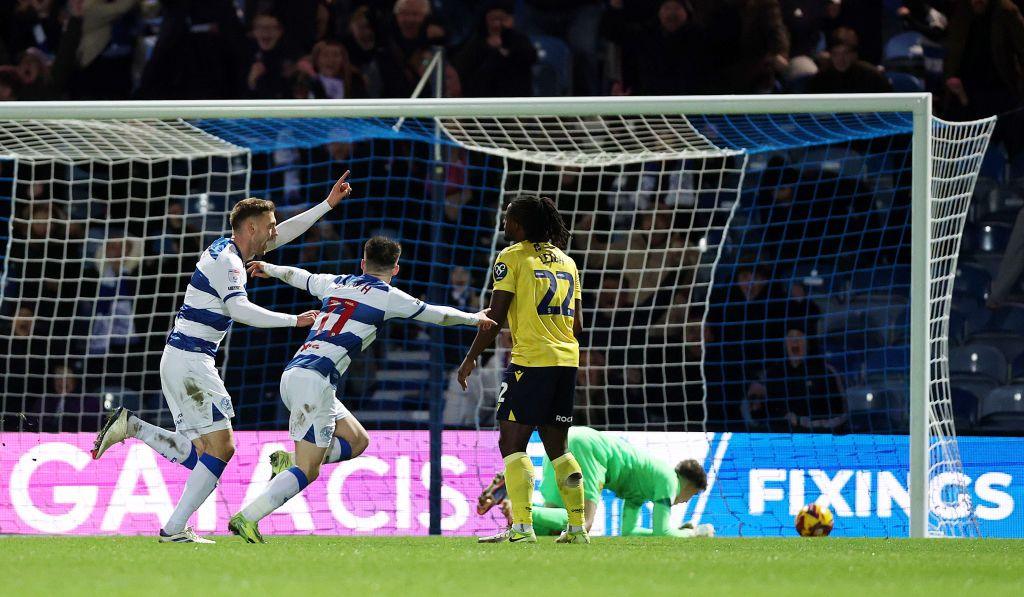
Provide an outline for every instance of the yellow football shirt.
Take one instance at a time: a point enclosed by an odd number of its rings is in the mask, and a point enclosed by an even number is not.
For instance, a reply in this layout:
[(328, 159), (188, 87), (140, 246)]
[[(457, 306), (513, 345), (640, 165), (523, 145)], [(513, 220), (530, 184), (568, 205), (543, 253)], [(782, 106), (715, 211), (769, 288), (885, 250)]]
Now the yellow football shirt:
[(550, 243), (533, 243), (524, 241), (506, 248), (498, 255), (493, 268), (494, 289), (514, 293), (509, 312), (509, 324), (513, 341), (511, 362), (524, 367), (579, 366), (579, 344), (573, 333), (576, 303), (581, 296), (580, 278), (575, 262), (561, 250)]

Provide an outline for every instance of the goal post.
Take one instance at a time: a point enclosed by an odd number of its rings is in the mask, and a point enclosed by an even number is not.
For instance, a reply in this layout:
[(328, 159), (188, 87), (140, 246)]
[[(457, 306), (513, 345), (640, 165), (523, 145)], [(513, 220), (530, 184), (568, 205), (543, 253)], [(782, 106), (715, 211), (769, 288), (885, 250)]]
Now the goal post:
[[(345, 157), (372, 162), (371, 173), (387, 155), (404, 156), (413, 166), (400, 176), (421, 190), (409, 191), (414, 211), (366, 216), (352, 232), (406, 230), (401, 218), (413, 218), (418, 231), (431, 230), (425, 245), (436, 261), (438, 244), (454, 245), (440, 257), (452, 266), (455, 254), (468, 255), (475, 267), (493, 258), (493, 247), (464, 247), (455, 227), (436, 221), (444, 214), (444, 183), (461, 192), (485, 186), (500, 197), (500, 204), (479, 209), (471, 236), (493, 226), (500, 217), (500, 206), (515, 193), (538, 191), (533, 182), (565, 167), (605, 188), (615, 176), (635, 176), (653, 162), (665, 174), (652, 191), (656, 203), (683, 192), (679, 180), (689, 177), (684, 191), (696, 199), (673, 199), (673, 223), (682, 212), (703, 210), (698, 223), (692, 215), (683, 240), (700, 255), (668, 257), (657, 264), (661, 271), (686, 270), (684, 282), (673, 276), (672, 290), (686, 288), (686, 304), (705, 326), (711, 293), (722, 274), (715, 269), (746, 186), (750, 154), (865, 142), (909, 132), (909, 148), (892, 150), (899, 160), (908, 155), (910, 165), (885, 174), (898, 178), (910, 170), (908, 401), (901, 405), (908, 421), (909, 536), (977, 535), (972, 512), (951, 523), (933, 515), (934, 499), (971, 500), (962, 482), (933, 487), (930, 480), (943, 473), (958, 473), (961, 465), (949, 404), (948, 325), (953, 274), (968, 204), (995, 119), (963, 124), (943, 123), (932, 116), (931, 94), (846, 95), (342, 100), (95, 102), (24, 102), (0, 104), (0, 161), (26, 158), (22, 122), (44, 131), (46, 159), (75, 160), (68, 152), (87, 137), (60, 138), (61, 131), (91, 131), (97, 151), (131, 137), (88, 124), (104, 121), (181, 129), (219, 147), (229, 165), (210, 174), (196, 169), (197, 176), (222, 176), (234, 182), (218, 192), (231, 199), (250, 191), (257, 166), (253, 155), (283, 150), (312, 153), (319, 144), (370, 138), (371, 154)], [(695, 340), (636, 347), (661, 354), (660, 371), (675, 367), (671, 350), (699, 346), (700, 379), (683, 377), (675, 386), (658, 378), (617, 382), (624, 393), (660, 384), (665, 404), (649, 404), (639, 423), (625, 418), (625, 431), (708, 430), (705, 332)], [(571, 199), (575, 216), (625, 218), (625, 226), (642, 232), (641, 216), (653, 232), (658, 213), (651, 208), (624, 206), (609, 214), (580, 202), (587, 192), (580, 182)], [(397, 394), (418, 383), (442, 391), (446, 381), (432, 368), (428, 382), (413, 365), (391, 373)], [(584, 258), (627, 252), (592, 231), (581, 231), (577, 252)], [(641, 271), (613, 276), (597, 266), (595, 279), (613, 290), (648, 290)], [(439, 343), (403, 337), (387, 358), (416, 360), (423, 353), (437, 355)], [(274, 193), (287, 194), (286, 161), (274, 156), (259, 174)], [(305, 188), (326, 183), (307, 179), (332, 175), (332, 165), (311, 161), (296, 170)], [(444, 149), (425, 159), (403, 143), (432, 144), (434, 123), (445, 133)], [(410, 267), (429, 278), (423, 294), (439, 298), (436, 265), (418, 262)], [(447, 183), (436, 180), (434, 172), (419, 173), (414, 164), (426, 160), (453, 168)], [(265, 383), (244, 391), (259, 396), (256, 408), (273, 411), (273, 387)], [(258, 338), (235, 331), (227, 349), (261, 350)], [(701, 405), (692, 397), (675, 398), (696, 382), (704, 391)], [(175, 158), (155, 142), (145, 160)], [(440, 453), (429, 459), (434, 479), (444, 467)], [(474, 164), (458, 162), (459, 150), (482, 156)], [(264, 296), (288, 305), (291, 298), (266, 289)], [(225, 206), (215, 202), (209, 216), (223, 219)], [(712, 460), (720, 465), (726, 445), (717, 444)], [(11, 416), (14, 399), (4, 395), (3, 414)], [(427, 423), (411, 410), (404, 424)], [(640, 365), (635, 356), (625, 355), (623, 367)], [(15, 216), (1, 235), (13, 239)], [(388, 133), (401, 117), (405, 132)], [(610, 326), (609, 335), (623, 332), (626, 323)], [(486, 286), (483, 273), (473, 286)], [(61, 128), (69, 120), (79, 124)]]

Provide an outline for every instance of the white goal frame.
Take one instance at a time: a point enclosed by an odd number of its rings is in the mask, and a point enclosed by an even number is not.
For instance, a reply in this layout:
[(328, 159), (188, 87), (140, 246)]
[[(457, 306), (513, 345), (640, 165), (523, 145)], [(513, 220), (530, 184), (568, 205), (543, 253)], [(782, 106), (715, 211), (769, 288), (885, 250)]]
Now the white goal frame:
[(929, 311), (931, 219), (932, 98), (930, 93), (892, 93), (864, 95), (805, 95), (525, 98), (331, 100), (130, 101), (68, 102), (0, 102), (0, 119), (22, 120), (99, 119), (308, 118), (393, 118), (558, 116), (591, 116), (683, 114), (822, 114), (858, 112), (907, 113), (913, 114), (912, 155), (912, 177), (909, 425), (910, 447), (910, 537), (928, 537), (929, 495), (928, 487), (930, 358)]

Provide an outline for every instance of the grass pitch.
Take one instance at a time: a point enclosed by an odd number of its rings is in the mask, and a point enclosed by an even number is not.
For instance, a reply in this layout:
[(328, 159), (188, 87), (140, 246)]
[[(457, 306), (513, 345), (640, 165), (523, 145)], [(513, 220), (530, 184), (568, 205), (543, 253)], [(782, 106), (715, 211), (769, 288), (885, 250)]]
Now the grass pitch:
[(876, 597), (880, 595), (1024, 595), (1024, 541), (994, 540), (740, 539), (689, 540), (624, 538), (596, 539), (591, 546), (555, 545), (546, 537), (537, 545), (509, 544), (477, 545), (472, 538), (391, 538), (269, 537), (267, 545), (247, 545), (235, 537), (219, 537), (217, 546), (159, 544), (151, 537), (0, 537), (0, 571), (4, 595), (328, 595), (451, 595), (457, 597), (560, 595), (810, 595)]

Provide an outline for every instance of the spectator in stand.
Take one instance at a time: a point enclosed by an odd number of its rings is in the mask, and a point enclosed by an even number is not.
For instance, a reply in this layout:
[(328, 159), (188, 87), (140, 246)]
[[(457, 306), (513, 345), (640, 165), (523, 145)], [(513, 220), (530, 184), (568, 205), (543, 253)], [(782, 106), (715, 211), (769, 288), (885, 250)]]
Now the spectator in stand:
[(819, 50), (825, 50), (825, 32), (836, 28), (832, 24), (838, 16), (841, 4), (830, 0), (781, 0), (782, 16), (790, 38), (790, 61), (784, 76), (791, 89), (802, 91), (802, 84), (806, 82), (806, 78), (818, 72), (818, 61)]
[(5, 411), (9, 414), (0, 421), (0, 430), (9, 431), (38, 431), (38, 419), (30, 420), (23, 416), (41, 412), (38, 397), (45, 389), (42, 381), (45, 372), (37, 355), (46, 354), (46, 339), (35, 336), (36, 317), (33, 305), (20, 301), (13, 310), (13, 317), (9, 327), (0, 328), (0, 368), (4, 372), (0, 379), (0, 388), (6, 396)]
[(1024, 112), (1018, 109), (1024, 106), (1024, 17), (1012, 0), (961, 0), (950, 21), (947, 42), (948, 51), (944, 65), (948, 93), (946, 115), (954, 119), (972, 119), (1001, 114), (996, 129), (991, 140), (993, 144), (1003, 143), (1014, 167), (1014, 176), (1024, 175), (1024, 130)]
[(445, 394), (445, 406), (443, 416), (445, 426), (455, 426), (468, 428), (493, 427), (495, 423), (495, 417), (497, 397), (503, 375), (509, 365), (512, 345), (511, 333), (505, 328), (499, 334), (495, 348), (490, 358), (476, 370), (477, 374), (468, 379), (468, 388), (463, 390), (457, 379), (457, 369), (452, 369)]
[(21, 78), (16, 68), (8, 66), (0, 66), (0, 101), (15, 101), (19, 99), (18, 95), (21, 87)]
[[(63, 96), (64, 85), (58, 84), (52, 64), (56, 66), (56, 61), (52, 62), (50, 58), (37, 48), (28, 48), (22, 54), (15, 71), (19, 79), (19, 90), (18, 99), (28, 101), (51, 100), (59, 99)], [(71, 35), (65, 34), (62, 40), (62, 46), (67, 43)]]
[(277, 15), (283, 31), (282, 44), (290, 55), (302, 55), (308, 52), (318, 40), (332, 36), (336, 33), (330, 30), (330, 24), (339, 3), (328, 0), (244, 0), (245, 27), (251, 29), (256, 17), (263, 14), (272, 14)]
[(315, 45), (308, 60), (304, 59), (299, 62), (300, 69), (309, 76), (310, 96), (316, 99), (330, 99), (363, 98), (367, 97), (366, 82), (361, 72), (351, 63), (347, 49), (339, 40), (322, 40)]
[(336, 226), (330, 221), (322, 220), (308, 230), (302, 241), (298, 262), (306, 264), (322, 264), (326, 267), (340, 268), (343, 261), (353, 258), (346, 245), (342, 243)]
[(51, 56), (55, 54), (59, 45), (64, 22), (68, 16), (56, 0), (17, 0), (9, 21), (4, 26), (3, 37), (7, 44), (7, 52), (9, 56), (18, 56), (27, 48), (34, 47)]
[(756, 264), (745, 264), (736, 269), (734, 283), (713, 294), (707, 321), (716, 328), (715, 337), (725, 343), (726, 356), (738, 357), (744, 368), (746, 380), (751, 381), (760, 378), (768, 364), (782, 357), (782, 339), (785, 334), (785, 319), (788, 294), (785, 289), (770, 282), (768, 274), (763, 266)]
[(777, 76), (788, 69), (789, 36), (784, 24), (779, 0), (703, 0), (696, 9), (708, 26), (701, 54), (708, 62), (704, 90), (709, 93), (765, 93), (775, 90)]
[(936, 42), (941, 42), (946, 38), (948, 23), (948, 18), (942, 9), (946, 8), (946, 2), (942, 2), (941, 9), (933, 5), (940, 3), (928, 0), (905, 0), (903, 5), (898, 10), (898, 14), (901, 18), (905, 27), (909, 30), (920, 32), (929, 39)]
[(810, 343), (802, 326), (789, 328), (785, 340), (785, 358), (783, 363), (772, 366), (766, 371), (764, 381), (752, 384), (748, 393), (748, 423), (755, 428), (765, 426), (775, 432), (809, 432), (844, 433), (848, 431), (848, 417), (845, 403), (844, 388), (839, 374)]
[[(470, 285), (471, 279), (469, 271), (460, 266), (456, 266), (451, 271), (448, 282), (448, 295), (445, 303), (465, 311), (474, 311), (480, 309), (480, 298)], [(443, 330), (445, 360), (449, 366), (458, 366), (476, 334), (471, 330), (453, 328)]]
[(857, 47), (857, 35), (852, 29), (841, 27), (832, 34), (829, 45), (829, 63), (807, 82), (806, 89), (808, 93), (875, 93), (892, 92), (892, 85), (876, 66), (859, 59)]
[(342, 40), (348, 52), (351, 62), (355, 68), (362, 72), (367, 82), (367, 97), (380, 97), (382, 84), (378, 60), (380, 51), (377, 42), (378, 38), (376, 30), (371, 19), (371, 13), (365, 5), (357, 9), (350, 14), (347, 30)]
[(790, 55), (794, 57), (799, 56), (813, 57), (817, 54), (825, 32), (836, 28), (832, 24), (838, 16), (841, 4), (832, 0), (780, 0), (782, 17), (790, 37)]
[(566, 41), (573, 54), (573, 95), (600, 95), (598, 63), (599, 49), (598, 45), (601, 19), (604, 8), (604, 0), (524, 0), (521, 18), (522, 28), (529, 36), (544, 35), (557, 37)]
[(1020, 293), (1022, 275), (1024, 275), (1024, 260), (1019, 257), (1024, 251), (1024, 209), (1019, 209), (1014, 223), (1004, 256), (999, 265), (997, 275), (993, 278), (989, 295), (986, 301), (986, 306), (990, 309), (998, 309), (1008, 304), (1024, 305), (1024, 294)]
[(607, 378), (606, 359), (600, 351), (592, 349), (581, 349), (579, 366), (577, 370), (575, 394), (576, 414), (573, 424), (602, 427), (608, 423), (607, 394)]
[(702, 34), (694, 19), (694, 11), (690, 0), (662, 0), (659, 4), (656, 19), (638, 24), (629, 24), (625, 18), (625, 0), (610, 0), (609, 9), (603, 14), (601, 30), (606, 38), (622, 45), (624, 58), (623, 81), (618, 82), (623, 93), (641, 95), (660, 95), (691, 94), (699, 92), (703, 75), (700, 68)]
[[(150, 239), (148, 256), (165, 256), (173, 258), (183, 254), (194, 256), (199, 254), (202, 250), (203, 231), (187, 222), (185, 216), (185, 205), (183, 201), (174, 200), (168, 204), (165, 218), (151, 221), (147, 235)], [(175, 268), (172, 272), (177, 273), (179, 269)]]
[(471, 97), (520, 97), (532, 95), (532, 65), (537, 61), (537, 53), (528, 37), (516, 29), (513, 14), (514, 3), (510, 0), (492, 0), (485, 5), (481, 26), (467, 42), (456, 59), (461, 80), (465, 81), (465, 95)]
[(161, 4), (161, 22), (159, 35), (151, 56), (143, 70), (137, 95), (141, 99), (221, 99), (241, 98), (247, 95), (246, 76), (249, 72), (249, 58), (246, 54), (245, 33), (232, 0), (205, 0), (201, 2), (187, 2), (164, 0)]
[[(137, 40), (140, 0), (70, 0), (68, 6), (72, 16), (63, 35), (68, 36), (74, 34), (73, 50), (74, 54), (73, 63), (68, 65), (70, 72), (68, 94), (72, 99), (91, 100), (124, 100), (130, 97), (133, 85), (132, 70)], [(68, 42), (62, 41), (61, 46)]]
[[(87, 281), (82, 294), (92, 299), (92, 311), (89, 318), (90, 323), (88, 351), (90, 355), (107, 356), (127, 355), (132, 347), (141, 340), (135, 332), (135, 304), (138, 281), (137, 270), (141, 262), (142, 242), (138, 239), (115, 234), (100, 247), (85, 273)], [(108, 361), (105, 371), (119, 372), (115, 365), (118, 359)]]
[(269, 13), (254, 16), (251, 33), (253, 44), (251, 55), (251, 60), (246, 80), (249, 96), (254, 98), (269, 99), (278, 99), (291, 95), (290, 90), (289, 79), (295, 71), (296, 56), (290, 52), (283, 42), (284, 30), (278, 17)]
[(97, 431), (105, 415), (99, 395), (82, 393), (80, 378), (70, 366), (62, 363), (55, 366), (49, 376), (49, 388), (42, 400), (42, 423), (41, 430), (45, 432), (76, 432)]
[(415, 73), (415, 65), (421, 61), (422, 51), (437, 45), (443, 46), (446, 42), (446, 34), (444, 28), (433, 16), (429, 0), (397, 0), (394, 5), (389, 37), (384, 45), (379, 65), (381, 72), (382, 88), (381, 93), (383, 97), (410, 97), (418, 79)]

